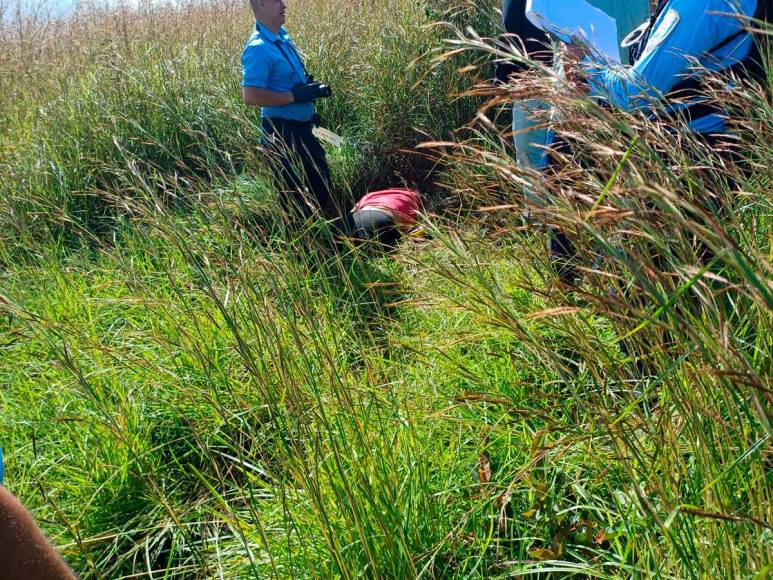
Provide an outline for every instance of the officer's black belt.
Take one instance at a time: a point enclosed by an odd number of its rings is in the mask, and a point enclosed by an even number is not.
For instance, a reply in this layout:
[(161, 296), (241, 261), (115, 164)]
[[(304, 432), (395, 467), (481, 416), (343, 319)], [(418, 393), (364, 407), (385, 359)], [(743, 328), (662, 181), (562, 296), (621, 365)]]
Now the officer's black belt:
[(278, 117), (265, 117), (261, 120), (264, 127), (268, 125), (281, 125), (290, 128), (306, 128), (310, 126), (319, 126), (321, 121), (320, 115), (314, 114), (311, 119), (307, 121), (303, 121)]
[(292, 127), (305, 127), (309, 126), (313, 124), (311, 120), (307, 121), (303, 121), (288, 119), (277, 117), (271, 118), (264, 118), (262, 122), (263, 125), (282, 125)]

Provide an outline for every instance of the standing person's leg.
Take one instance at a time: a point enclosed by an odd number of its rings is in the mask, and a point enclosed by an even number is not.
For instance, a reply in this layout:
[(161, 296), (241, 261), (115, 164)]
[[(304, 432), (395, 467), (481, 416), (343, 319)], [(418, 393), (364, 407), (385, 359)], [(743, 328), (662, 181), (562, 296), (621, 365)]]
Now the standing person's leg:
[(299, 217), (303, 220), (311, 219), (318, 209), (325, 218), (332, 219), (340, 215), (330, 193), (330, 172), (324, 150), (312, 132), (312, 124), (267, 119), (263, 121), (264, 143), (271, 157), (270, 161), (277, 177), (280, 203), (283, 209), (291, 219)]
[[(691, 152), (690, 157), (696, 171), (711, 177), (715, 176), (724, 181), (723, 186), (716, 187), (717, 195), (709, 195), (702, 200), (702, 209), (711, 214), (722, 224), (727, 220), (727, 212), (731, 211), (725, 205), (725, 201), (719, 192), (724, 191), (733, 192), (739, 190), (739, 184), (736, 177), (749, 173), (739, 149), (739, 144), (735, 136), (728, 134), (707, 134), (701, 136), (705, 146), (705, 150)], [(716, 253), (703, 240), (695, 240), (696, 253), (702, 264), (706, 265), (716, 257)], [(721, 168), (727, 166), (730, 170), (724, 172)], [(707, 163), (707, 159), (711, 159), (712, 163)], [(709, 186), (709, 190), (715, 189)]]
[[(576, 263), (577, 251), (569, 236), (557, 226), (550, 226), (548, 230), (548, 254), (551, 265), (561, 281), (569, 286), (573, 284), (580, 278)], [(566, 140), (556, 137), (551, 144), (550, 149), (546, 154), (546, 171), (555, 173), (559, 171), (562, 156), (568, 154), (571, 149), (570, 145)]]
[[(512, 126), (517, 165), (524, 170), (541, 171), (545, 166), (545, 153), (543, 148), (546, 142), (547, 130), (540, 126), (540, 113), (550, 108), (547, 104), (535, 99), (525, 99), (512, 104)], [(551, 66), (553, 62), (553, 53), (550, 39), (545, 32), (534, 26), (525, 16), (526, 0), (503, 0), (503, 25), (506, 33), (514, 36), (516, 42), (521, 43), (529, 57), (547, 66)], [(497, 77), (500, 82), (507, 82), (509, 75), (528, 69), (528, 64), (521, 62), (506, 62), (497, 64)], [(529, 202), (530, 192), (527, 187), (526, 196)]]
[(297, 144), (298, 152), (303, 164), (305, 177), (305, 183), (310, 193), (318, 205), (324, 217), (328, 219), (334, 219), (340, 217), (341, 213), (332, 196), (330, 188), (330, 171), (325, 152), (321, 144), (312, 132), (311, 126), (306, 126), (299, 132)]
[(526, 167), (539, 171), (545, 167), (546, 157), (544, 148), (548, 131), (546, 127), (539, 127), (538, 113), (549, 109), (549, 105), (539, 100), (530, 99), (514, 103), (512, 112), (513, 122), (514, 143), (516, 148), (517, 161), (519, 166)]
[(536, 171), (542, 171), (546, 164), (546, 153), (544, 148), (547, 140), (548, 130), (544, 127), (540, 127), (539, 113), (549, 110), (549, 105), (536, 99), (530, 99), (514, 103), (512, 109), (512, 119), (513, 139), (516, 150), (516, 161), (519, 167)]
[(279, 203), (286, 216), (290, 221), (294, 221), (298, 218), (305, 220), (311, 218), (312, 212), (303, 196), (304, 184), (302, 177), (303, 164), (296, 150), (293, 133), (287, 124), (283, 122), (264, 119), (263, 124), (263, 143), (269, 155), (269, 163), (275, 175), (278, 198)]
[(577, 254), (577, 250), (569, 238), (564, 232), (557, 228), (551, 228), (549, 232), (549, 239), (548, 248), (550, 261), (558, 277), (565, 284), (572, 285), (579, 280), (579, 273), (575, 263)]

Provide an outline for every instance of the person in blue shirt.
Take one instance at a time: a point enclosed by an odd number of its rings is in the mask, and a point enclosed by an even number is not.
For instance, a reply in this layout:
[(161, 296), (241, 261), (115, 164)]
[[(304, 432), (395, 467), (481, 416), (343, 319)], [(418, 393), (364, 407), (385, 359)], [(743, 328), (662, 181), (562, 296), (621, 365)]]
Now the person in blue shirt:
[[(700, 83), (710, 72), (728, 72), (732, 70), (747, 73), (761, 68), (761, 55), (753, 35), (748, 29), (751, 18), (769, 19), (771, 0), (733, 0), (662, 0), (648, 23), (633, 32), (639, 39), (629, 43), (631, 50), (631, 66), (626, 68), (600, 61), (587, 50), (576, 45), (567, 49), (567, 67), (580, 73), (575, 82), (587, 90), (588, 94), (606, 105), (625, 111), (640, 111), (653, 117), (665, 115), (680, 116), (686, 120), (689, 129), (702, 136), (711, 144), (722, 140), (730, 132), (728, 112), (708, 101)], [(576, 253), (571, 241), (563, 232), (553, 231), (550, 242), (550, 255), (564, 283), (572, 283), (577, 276), (572, 261)]]
[[(522, 169), (543, 170), (548, 162), (545, 147), (549, 140), (549, 133), (546, 127), (540, 127), (540, 112), (547, 110), (550, 105), (535, 99), (524, 99), (513, 104), (512, 113), (513, 138), (516, 151), (516, 161)], [(526, 0), (503, 0), (502, 13), (502, 21), (505, 32), (522, 43), (527, 55), (535, 61), (547, 66), (553, 66), (553, 47), (550, 37), (543, 31), (532, 24), (526, 16)], [(616, 20), (621, 40), (640, 22), (650, 14), (649, 0), (590, 0), (590, 3), (603, 10)], [(504, 83), (510, 81), (510, 76), (527, 68), (526, 63), (506, 61), (497, 63), (495, 74), (497, 82)]]
[(582, 65), (590, 96), (624, 111), (642, 111), (655, 113), (665, 107), (667, 112), (685, 114), (691, 130), (704, 135), (716, 135), (728, 133), (727, 113), (707, 105), (699, 90), (699, 80), (709, 72), (721, 72), (745, 64), (755, 52), (754, 36), (747, 30), (749, 19), (756, 15), (758, 7), (758, 0), (666, 0), (660, 4), (650, 24), (641, 31), (642, 39), (634, 51), (634, 60), (630, 68), (614, 67), (597, 61), (593, 56), (572, 51), (574, 55), (583, 57)]
[(247, 41), (242, 54), (243, 82), (243, 99), (246, 104), (261, 108), (263, 136), (262, 141), (271, 156), (277, 174), (281, 204), (288, 217), (308, 219), (320, 211), (325, 218), (334, 219), (339, 215), (330, 192), (330, 173), (324, 150), (311, 130), (320, 121), (315, 112), (314, 100), (331, 96), (330, 88), (315, 81), (307, 72), (300, 54), (285, 28), (285, 0), (250, 0), (251, 6), (256, 22), (254, 31)]

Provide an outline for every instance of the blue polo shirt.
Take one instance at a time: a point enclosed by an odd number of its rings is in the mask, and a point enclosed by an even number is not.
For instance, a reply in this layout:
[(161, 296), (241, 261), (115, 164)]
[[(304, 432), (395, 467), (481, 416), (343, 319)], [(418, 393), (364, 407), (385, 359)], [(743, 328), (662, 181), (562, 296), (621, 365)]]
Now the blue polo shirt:
[[(257, 21), (255, 30), (249, 38), (242, 53), (243, 78), (241, 86), (259, 88), (277, 92), (288, 92), (297, 84), (308, 82), (305, 70), (298, 52), (288, 33), (283, 27), (275, 34)], [(281, 118), (298, 121), (310, 121), (314, 113), (314, 103), (294, 103), (277, 107), (262, 107), (263, 118)]]
[[(699, 77), (702, 73), (696, 70), (696, 63), (711, 71), (719, 71), (744, 60), (750, 53), (753, 41), (751, 35), (743, 35), (712, 55), (705, 54), (740, 30), (744, 24), (743, 16), (750, 17), (756, 9), (756, 0), (670, 0), (657, 21), (643, 53), (631, 68), (623, 68), (597, 62), (591, 56), (586, 61), (591, 95), (623, 110), (648, 110), (681, 81), (694, 75)], [(727, 129), (726, 117), (713, 113), (690, 123), (691, 129), (699, 133), (724, 133)], [(685, 106), (674, 104), (670, 108), (676, 110)]]

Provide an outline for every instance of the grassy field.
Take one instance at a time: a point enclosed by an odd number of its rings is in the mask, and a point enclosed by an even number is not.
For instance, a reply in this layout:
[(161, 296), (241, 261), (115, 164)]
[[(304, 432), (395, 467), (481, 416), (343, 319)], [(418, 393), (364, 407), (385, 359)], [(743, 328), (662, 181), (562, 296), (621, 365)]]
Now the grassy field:
[[(772, 278), (773, 104), (767, 94), (748, 86), (729, 95), (718, 83), (715, 97), (740, 111), (737, 127), (743, 163), (725, 165), (703, 144), (640, 117), (610, 114), (537, 71), (516, 86), (489, 89), (493, 58), (510, 50), (487, 39), (499, 33), (496, 0), (293, 0), (288, 24), (316, 76), (332, 84), (336, 95), (320, 107), (327, 127), (344, 136), (344, 147), (328, 151), (337, 193), (345, 203), (384, 184), (419, 186), (426, 198), (425, 236), (408, 239), (391, 255), (355, 248), (335, 253), (324, 248), (325, 224), (290, 233), (281, 224), (257, 144), (259, 115), (241, 104), (239, 55), (252, 24), (247, 7), (223, 1), (181, 8), (80, 12), (70, 21), (10, 22), (0, 32), (0, 236), (0, 441), (6, 456), (6, 486), (23, 500), (83, 578), (394, 577), (564, 577), (767, 578), (773, 573)], [(577, 242), (584, 279), (571, 289), (560, 284), (545, 258), (545, 227), (525, 226), (521, 216), (524, 176), (514, 171), (503, 108), (520, 94), (536, 92), (560, 108), (555, 130), (575, 146), (560, 170), (534, 189), (554, 202), (532, 210), (533, 222), (563, 227)]]

